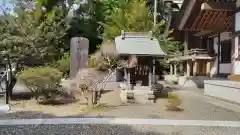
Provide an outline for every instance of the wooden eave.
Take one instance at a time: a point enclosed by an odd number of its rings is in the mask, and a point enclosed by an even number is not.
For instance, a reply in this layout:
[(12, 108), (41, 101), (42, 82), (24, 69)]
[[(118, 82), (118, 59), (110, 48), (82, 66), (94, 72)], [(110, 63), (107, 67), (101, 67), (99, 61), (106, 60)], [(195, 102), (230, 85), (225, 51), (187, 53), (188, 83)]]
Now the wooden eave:
[(186, 28), (190, 31), (211, 31), (220, 32), (227, 31), (231, 31), (232, 23), (232, 13), (229, 11), (223, 11), (201, 10), (200, 12), (194, 21), (192, 25), (188, 28)]
[(217, 34), (216, 32), (212, 31), (199, 31), (197, 32), (193, 32), (193, 35), (197, 37), (210, 37)]
[(231, 3), (221, 3), (209, 2), (205, 2), (201, 4), (201, 10), (207, 10), (222, 11), (233, 11), (231, 10), (235, 9), (235, 4)]
[[(206, 34), (208, 33), (217, 32), (231, 31), (232, 25), (232, 15), (233, 11), (235, 8), (235, 3), (229, 3), (209, 1), (205, 0), (192, 0), (188, 2), (188, 6), (184, 11), (184, 13), (182, 17), (179, 22), (178, 29), (180, 30), (193, 31), (197, 32), (202, 31), (208, 31)], [(201, 33), (198, 35), (201, 36), (205, 34)]]

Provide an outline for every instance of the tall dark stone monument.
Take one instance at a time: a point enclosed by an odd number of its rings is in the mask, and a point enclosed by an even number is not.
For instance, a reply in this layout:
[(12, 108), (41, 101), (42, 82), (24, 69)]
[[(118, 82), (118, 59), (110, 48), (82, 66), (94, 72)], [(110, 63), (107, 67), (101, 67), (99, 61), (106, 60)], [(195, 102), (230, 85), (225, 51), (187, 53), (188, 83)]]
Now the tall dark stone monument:
[(70, 77), (71, 79), (75, 77), (78, 71), (82, 68), (88, 68), (88, 56), (89, 40), (87, 38), (81, 37), (74, 37), (71, 39), (70, 50)]

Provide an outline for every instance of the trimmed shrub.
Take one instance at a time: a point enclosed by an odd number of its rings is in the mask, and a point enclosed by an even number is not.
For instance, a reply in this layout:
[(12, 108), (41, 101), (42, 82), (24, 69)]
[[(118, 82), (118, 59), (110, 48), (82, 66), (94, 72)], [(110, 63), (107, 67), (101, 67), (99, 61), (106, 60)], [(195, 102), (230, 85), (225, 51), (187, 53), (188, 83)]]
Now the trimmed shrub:
[(70, 70), (70, 57), (69, 53), (65, 53), (61, 59), (57, 61), (54, 67), (56, 67), (59, 71), (63, 73), (63, 77), (66, 78), (70, 77), (69, 76)]
[(45, 103), (49, 101), (54, 101), (61, 90), (60, 84), (61, 82), (62, 74), (58, 69), (49, 67), (38, 67), (34, 68), (29, 68), (22, 71), (18, 77), (18, 78), (33, 94), (38, 103)]

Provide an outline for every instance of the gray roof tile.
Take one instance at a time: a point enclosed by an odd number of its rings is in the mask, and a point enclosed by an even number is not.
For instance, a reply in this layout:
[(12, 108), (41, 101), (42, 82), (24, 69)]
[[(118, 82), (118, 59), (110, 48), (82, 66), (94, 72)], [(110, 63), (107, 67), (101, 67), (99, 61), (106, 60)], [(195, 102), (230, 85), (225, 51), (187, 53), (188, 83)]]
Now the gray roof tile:
[(131, 54), (138, 55), (149, 56), (162, 57), (166, 55), (162, 50), (158, 41), (156, 38), (152, 38), (147, 36), (125, 36), (124, 40), (123, 38), (122, 40), (122, 36), (119, 36), (115, 38), (116, 49), (118, 54), (123, 55), (133, 55)]

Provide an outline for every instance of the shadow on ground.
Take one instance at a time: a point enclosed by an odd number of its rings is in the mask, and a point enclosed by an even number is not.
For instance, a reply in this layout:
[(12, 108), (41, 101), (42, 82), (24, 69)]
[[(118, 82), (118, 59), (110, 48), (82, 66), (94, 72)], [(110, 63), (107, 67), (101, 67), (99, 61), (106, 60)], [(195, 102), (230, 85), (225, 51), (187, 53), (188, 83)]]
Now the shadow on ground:
[[(46, 118), (80, 118), (89, 117), (81, 114), (77, 115), (59, 116), (56, 116), (52, 114), (45, 113), (36, 111), (16, 111), (16, 112), (0, 113), (0, 119), (31, 119)], [(103, 116), (99, 116), (99, 118), (101, 117)]]

